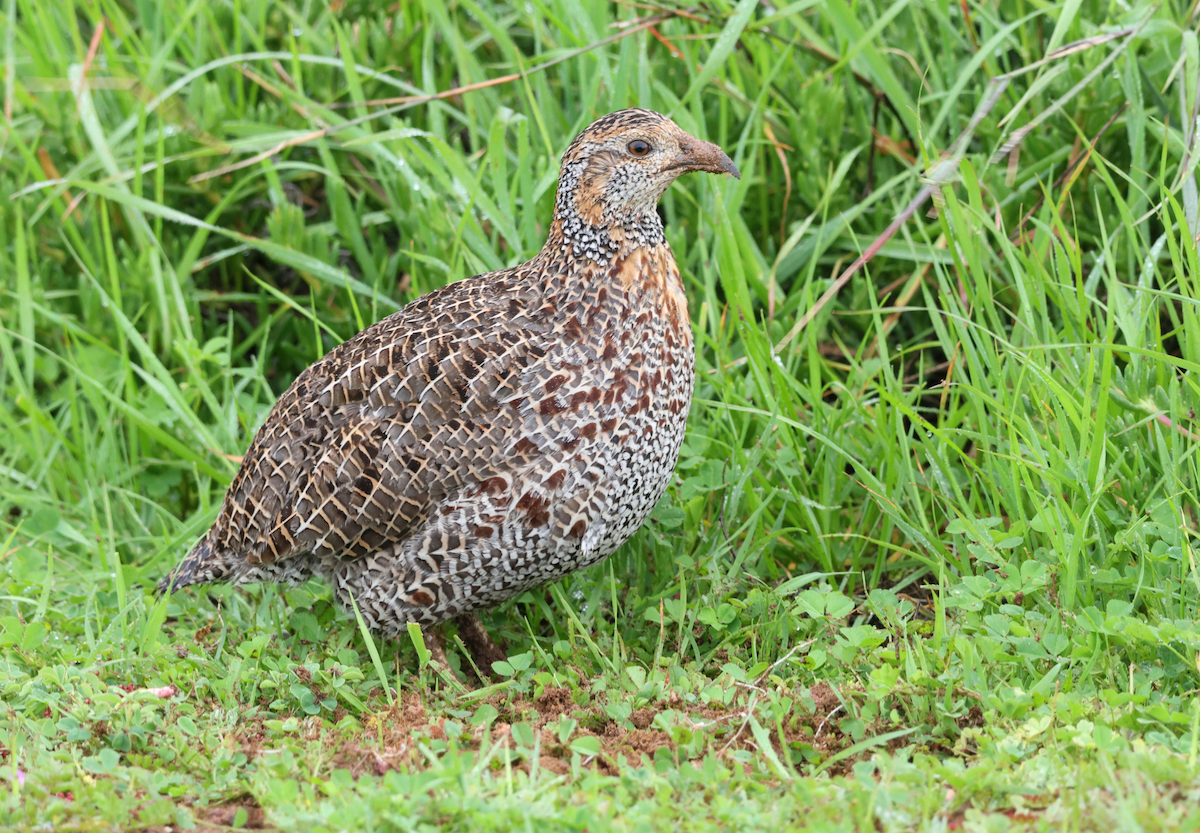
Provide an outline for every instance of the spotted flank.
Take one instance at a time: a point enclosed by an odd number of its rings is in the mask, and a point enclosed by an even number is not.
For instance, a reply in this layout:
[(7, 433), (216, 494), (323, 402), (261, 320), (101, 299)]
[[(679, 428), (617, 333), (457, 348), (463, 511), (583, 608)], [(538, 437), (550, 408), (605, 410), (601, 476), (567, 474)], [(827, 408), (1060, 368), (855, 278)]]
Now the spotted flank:
[(412, 622), (429, 625), (494, 604), (606, 558), (641, 526), (673, 476), (693, 390), (694, 342), (682, 283), (655, 207), (664, 190), (683, 172), (738, 172), (718, 147), (691, 137), (662, 115), (646, 110), (625, 110), (605, 116), (585, 130), (564, 153), (553, 222), (543, 251), (526, 264), (454, 283), (423, 297), (359, 333), (304, 371), (278, 401), (247, 451), (212, 527), (159, 587), (160, 591), (211, 582), (300, 582), (315, 574), (332, 582), (338, 600), (348, 607), (352, 596), (372, 629), (397, 636)]

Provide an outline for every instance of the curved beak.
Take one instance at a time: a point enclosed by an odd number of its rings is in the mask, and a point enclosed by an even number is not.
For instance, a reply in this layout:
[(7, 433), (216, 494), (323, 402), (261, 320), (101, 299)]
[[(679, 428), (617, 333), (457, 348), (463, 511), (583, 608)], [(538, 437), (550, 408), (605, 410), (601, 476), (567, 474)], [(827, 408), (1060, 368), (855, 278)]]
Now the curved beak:
[(683, 146), (679, 154), (667, 170), (678, 170), (682, 172), (701, 171), (718, 174), (729, 173), (740, 180), (740, 173), (728, 155), (718, 146), (712, 143), (692, 139)]

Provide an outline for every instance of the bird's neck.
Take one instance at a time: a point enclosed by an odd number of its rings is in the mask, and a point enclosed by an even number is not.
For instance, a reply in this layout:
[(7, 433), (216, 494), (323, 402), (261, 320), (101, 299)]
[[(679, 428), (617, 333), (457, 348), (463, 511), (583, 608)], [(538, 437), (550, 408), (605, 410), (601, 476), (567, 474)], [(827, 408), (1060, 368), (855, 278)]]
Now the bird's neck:
[(636, 208), (610, 206), (599, 195), (584, 187), (560, 187), (556, 200), (554, 219), (540, 257), (554, 261), (577, 262), (581, 267), (589, 268), (625, 259), (639, 249), (655, 250), (665, 243), (662, 223), (656, 211), (656, 201)]
[(618, 297), (629, 313), (649, 306), (672, 320), (688, 324), (687, 303), (677, 266), (656, 211), (651, 209), (647, 214), (608, 219), (608, 223), (593, 223), (573, 211), (557, 211), (545, 245), (532, 263), (538, 267), (530, 271), (548, 281), (541, 290), (560, 299), (555, 305), (564, 310), (574, 309), (573, 304), (560, 302), (596, 291), (597, 285), (608, 286), (615, 304)]

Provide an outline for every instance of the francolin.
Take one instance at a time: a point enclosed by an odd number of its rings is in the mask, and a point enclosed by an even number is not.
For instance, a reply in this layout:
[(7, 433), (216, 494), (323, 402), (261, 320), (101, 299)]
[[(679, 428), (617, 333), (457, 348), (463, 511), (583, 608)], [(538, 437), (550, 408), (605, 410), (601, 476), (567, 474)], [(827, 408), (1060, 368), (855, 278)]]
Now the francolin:
[[(668, 486), (683, 438), (693, 389), (694, 349), (686, 296), (655, 205), (675, 178), (690, 171), (740, 174), (720, 147), (692, 137), (663, 115), (639, 108), (608, 114), (585, 129), (564, 153), (552, 224), (542, 251), (527, 263), (460, 281), (425, 295), (346, 341), (301, 373), (276, 403), (245, 455), (212, 527), (159, 587), (160, 592), (203, 582), (300, 582), (315, 574), (330, 580), (338, 601), (349, 610), (352, 598), (371, 629), (397, 637), (413, 622), (425, 628), (453, 618), (482, 668), (503, 657), (473, 613), (604, 559), (639, 529)], [(444, 661), (436, 635), (426, 630), (435, 654)]]

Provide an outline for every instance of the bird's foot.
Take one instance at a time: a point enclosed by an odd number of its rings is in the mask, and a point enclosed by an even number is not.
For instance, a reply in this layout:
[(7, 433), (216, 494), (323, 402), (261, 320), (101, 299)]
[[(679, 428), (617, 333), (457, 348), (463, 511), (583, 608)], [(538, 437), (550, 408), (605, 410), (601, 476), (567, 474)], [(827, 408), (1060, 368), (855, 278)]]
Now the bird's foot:
[(507, 654), (498, 647), (484, 628), (478, 616), (473, 611), (455, 617), (459, 637), (470, 652), (478, 669), (484, 674), (494, 678), (493, 663), (507, 660)]

